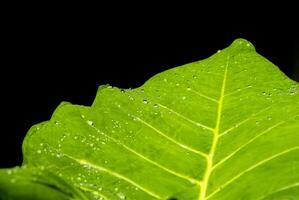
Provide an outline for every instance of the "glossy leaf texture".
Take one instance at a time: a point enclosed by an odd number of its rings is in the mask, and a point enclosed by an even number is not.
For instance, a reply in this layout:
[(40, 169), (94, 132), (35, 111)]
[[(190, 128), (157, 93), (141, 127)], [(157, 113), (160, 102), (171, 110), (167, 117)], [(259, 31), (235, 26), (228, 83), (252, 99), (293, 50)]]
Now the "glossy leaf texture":
[(237, 39), (227, 48), (202, 61), (195, 62), (171, 69), (154, 76), (141, 87), (134, 89), (121, 89), (109, 86), (101, 86), (91, 107), (62, 103), (55, 111), (50, 121), (33, 126), (28, 133), (23, 144), (24, 164), (19, 168), (0, 170), (0, 199), (96, 199), (115, 200), (119, 199), (142, 200), (158, 199), (195, 200), (209, 200), (246, 199), (250, 200), (291, 199), (299, 198), (299, 85), (287, 77), (273, 64), (258, 54), (251, 43), (242, 39)]

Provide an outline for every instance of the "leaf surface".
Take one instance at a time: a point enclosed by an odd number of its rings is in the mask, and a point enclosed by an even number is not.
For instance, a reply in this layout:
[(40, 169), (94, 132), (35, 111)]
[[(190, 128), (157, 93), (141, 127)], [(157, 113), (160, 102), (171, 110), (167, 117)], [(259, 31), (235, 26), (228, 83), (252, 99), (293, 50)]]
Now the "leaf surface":
[(229, 47), (204, 60), (171, 69), (154, 76), (139, 88), (125, 90), (109, 86), (101, 86), (91, 107), (62, 103), (55, 111), (50, 121), (33, 126), (28, 133), (23, 144), (24, 163), (21, 168), (0, 170), (0, 199), (20, 199), (20, 196), (34, 195), (35, 199), (42, 199), (39, 195), (43, 193), (50, 199), (89, 199), (130, 199), (134, 200), (159, 199), (193, 200), (248, 199), (289, 199), (299, 197), (299, 85), (287, 77), (275, 66), (257, 53), (251, 43), (239, 38)]

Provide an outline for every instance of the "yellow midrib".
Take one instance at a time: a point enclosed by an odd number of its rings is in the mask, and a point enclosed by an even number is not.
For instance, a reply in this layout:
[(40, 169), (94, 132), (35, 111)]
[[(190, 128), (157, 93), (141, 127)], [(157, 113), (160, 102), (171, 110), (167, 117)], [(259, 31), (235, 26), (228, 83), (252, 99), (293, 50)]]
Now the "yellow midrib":
[(218, 102), (217, 115), (216, 122), (216, 126), (213, 132), (214, 134), (214, 136), (210, 152), (207, 159), (207, 168), (205, 173), (204, 178), (201, 184), (200, 194), (199, 196), (199, 200), (205, 200), (208, 184), (210, 176), (212, 171), (213, 163), (213, 157), (215, 153), (218, 140), (219, 136), (219, 131), (221, 119), (221, 115), (222, 111), (223, 103), (224, 96), (226, 84), (227, 74), (227, 72), (229, 57), (227, 57), (227, 62), (225, 68), (223, 80), (221, 90), (220, 96)]

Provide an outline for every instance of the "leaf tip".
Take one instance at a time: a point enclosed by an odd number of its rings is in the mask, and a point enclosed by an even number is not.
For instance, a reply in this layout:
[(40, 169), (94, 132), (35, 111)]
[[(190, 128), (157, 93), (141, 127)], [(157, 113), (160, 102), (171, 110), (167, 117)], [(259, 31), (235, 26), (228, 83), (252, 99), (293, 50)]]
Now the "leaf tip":
[(247, 39), (238, 38), (237, 40), (236, 38), (230, 46), (230, 48), (237, 49), (235, 50), (242, 51), (255, 51), (255, 48), (252, 43), (246, 40)]

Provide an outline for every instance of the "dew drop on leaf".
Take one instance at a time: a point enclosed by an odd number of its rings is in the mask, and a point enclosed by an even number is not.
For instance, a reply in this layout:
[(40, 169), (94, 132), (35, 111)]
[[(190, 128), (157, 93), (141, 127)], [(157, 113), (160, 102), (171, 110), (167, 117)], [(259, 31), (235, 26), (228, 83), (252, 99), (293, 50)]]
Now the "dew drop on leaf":
[(144, 104), (148, 104), (149, 103), (148, 100), (144, 99), (143, 102)]
[(120, 197), (118, 198), (122, 200), (126, 199), (126, 196), (122, 193), (117, 193), (117, 196)]
[(87, 120), (87, 124), (91, 126), (93, 125), (93, 121), (89, 120)]
[(272, 117), (270, 116), (267, 117), (268, 120), (272, 120)]

